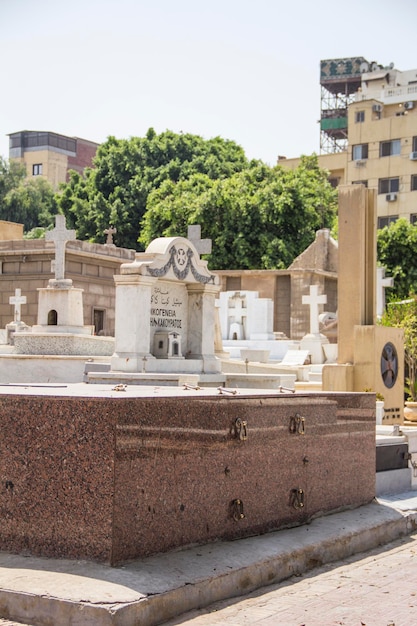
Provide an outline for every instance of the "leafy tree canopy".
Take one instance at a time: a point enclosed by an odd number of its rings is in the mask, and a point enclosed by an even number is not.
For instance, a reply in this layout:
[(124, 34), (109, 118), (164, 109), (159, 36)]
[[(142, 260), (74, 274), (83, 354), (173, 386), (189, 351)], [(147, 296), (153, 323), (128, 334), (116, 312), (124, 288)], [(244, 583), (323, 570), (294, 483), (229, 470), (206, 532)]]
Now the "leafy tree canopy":
[(251, 162), (247, 168), (227, 178), (213, 180), (204, 175), (196, 175), (177, 183), (168, 181), (150, 194), (140, 239), (144, 246), (157, 236), (186, 235), (188, 224), (200, 224), (205, 237), (210, 237), (213, 242), (213, 251), (209, 259), (209, 266), (214, 269), (284, 269), (314, 240), (316, 229), (332, 226), (336, 215), (336, 193), (328, 182), (326, 172), (319, 168), (317, 157), (302, 157), (300, 166), (294, 172), (279, 166), (272, 168), (258, 161)]
[(18, 186), (20, 182), (24, 180), (26, 176), (26, 170), (24, 165), (15, 161), (11, 161), (9, 162), (0, 156), (0, 207), (3, 207), (4, 199), (8, 192)]
[(25, 167), (19, 163), (12, 161), (8, 163), (0, 158), (0, 219), (23, 224), (25, 233), (38, 226), (47, 227), (53, 222), (53, 216), (57, 211), (57, 205), (54, 192), (48, 181), (41, 177), (27, 179)]
[(86, 170), (84, 178), (73, 172), (68, 185), (64, 186), (58, 201), (61, 211), (66, 215), (68, 226), (76, 229), (78, 238), (100, 243), (105, 241), (104, 230), (111, 224), (118, 229), (114, 240), (118, 245), (131, 248), (142, 249), (138, 242), (142, 219), (147, 209), (148, 197), (151, 191), (157, 189), (165, 182), (180, 183), (197, 174), (205, 175), (212, 180), (226, 178), (247, 167), (247, 161), (243, 149), (233, 142), (218, 137), (210, 140), (191, 134), (177, 134), (167, 131), (158, 135), (150, 128), (144, 138), (133, 137), (127, 140), (111, 137), (99, 147), (94, 162), (94, 168)]
[(417, 293), (417, 227), (413, 225), (405, 218), (401, 218), (378, 231), (377, 238), (377, 254), (379, 263), (385, 267), (388, 275), (394, 277), (394, 286), (390, 291), (389, 300), (400, 300), (408, 297), (410, 293)]
[(15, 164), (0, 163), (0, 218), (24, 223), (27, 237), (39, 237), (53, 222), (53, 215), (58, 211), (65, 215), (68, 227), (76, 229), (78, 239), (101, 243), (105, 241), (105, 230), (111, 225), (117, 228), (115, 243), (124, 247), (144, 249), (152, 239), (161, 236), (186, 235), (188, 225), (200, 223), (204, 236), (213, 240), (213, 251), (209, 258), (210, 267), (214, 269), (240, 268), (259, 269), (285, 268), (314, 240), (316, 229), (333, 226), (336, 213), (336, 192), (328, 182), (327, 173), (319, 168), (317, 156), (302, 157), (300, 166), (294, 171), (278, 166), (272, 168), (259, 161), (248, 161), (242, 148), (233, 142), (218, 138), (205, 140), (200, 136), (167, 131), (158, 135), (150, 128), (145, 137), (121, 140), (111, 137), (98, 148), (93, 167), (86, 170), (84, 176), (71, 171), (69, 180), (55, 196), (47, 182), (40, 177), (27, 179), (24, 170)]

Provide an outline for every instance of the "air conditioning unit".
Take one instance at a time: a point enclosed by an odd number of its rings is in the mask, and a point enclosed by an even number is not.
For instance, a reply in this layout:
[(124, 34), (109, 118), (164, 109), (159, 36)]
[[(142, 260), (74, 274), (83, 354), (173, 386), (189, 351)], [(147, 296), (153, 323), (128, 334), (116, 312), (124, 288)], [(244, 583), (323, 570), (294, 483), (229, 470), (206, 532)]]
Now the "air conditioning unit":
[(404, 103), (404, 109), (406, 110), (410, 110), (414, 108), (414, 103), (413, 101), (409, 101)]
[(409, 159), (413, 161), (417, 160), (417, 152), (411, 152), (409, 156)]
[(383, 109), (383, 108), (382, 104), (374, 104), (372, 107), (372, 111), (377, 113), (381, 113)]
[(386, 201), (391, 202), (396, 201), (397, 199), (397, 194), (395, 193), (390, 193), (386, 195)]
[(366, 160), (362, 159), (358, 159), (354, 161), (355, 166), (358, 167), (364, 166), (366, 162)]

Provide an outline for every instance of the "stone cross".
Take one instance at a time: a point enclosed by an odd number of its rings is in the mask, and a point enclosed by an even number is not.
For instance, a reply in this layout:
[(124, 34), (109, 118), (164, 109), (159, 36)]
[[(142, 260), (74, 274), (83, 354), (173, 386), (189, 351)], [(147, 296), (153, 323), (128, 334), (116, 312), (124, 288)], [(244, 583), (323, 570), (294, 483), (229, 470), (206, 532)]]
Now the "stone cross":
[(212, 243), (211, 239), (201, 239), (201, 225), (189, 225), (188, 228), (187, 237), (195, 247), (199, 254), (210, 254), (212, 250)]
[(230, 314), (234, 317), (234, 321), (238, 323), (243, 323), (243, 317), (247, 315), (247, 310), (243, 306), (243, 299), (240, 294), (236, 294), (230, 299), (234, 301), (235, 305), (234, 307), (230, 307), (229, 310)]
[(105, 229), (104, 232), (107, 236), (106, 245), (114, 245), (113, 240), (113, 235), (117, 233), (117, 229), (115, 227), (111, 226), (108, 227), (110, 228)]
[(47, 231), (45, 235), (45, 239), (54, 241), (55, 245), (55, 280), (64, 280), (65, 260), (65, 245), (67, 241), (76, 239), (75, 230), (66, 230), (65, 216), (61, 215), (55, 215), (55, 228), (51, 231)]
[(14, 321), (19, 323), (21, 320), (21, 305), (26, 304), (27, 300), (26, 296), (21, 296), (21, 289), (17, 288), (15, 290), (15, 295), (9, 298), (9, 303), (14, 305)]
[(310, 307), (310, 334), (319, 334), (319, 304), (323, 304), (327, 303), (327, 297), (325, 294), (321, 295), (318, 294), (318, 285), (310, 285), (310, 294), (302, 296), (302, 304), (308, 304)]
[(385, 310), (385, 289), (389, 287), (393, 287), (394, 283), (394, 279), (391, 277), (385, 277), (385, 267), (377, 267), (377, 278), (376, 301), (376, 309), (377, 317), (380, 318), (382, 317)]

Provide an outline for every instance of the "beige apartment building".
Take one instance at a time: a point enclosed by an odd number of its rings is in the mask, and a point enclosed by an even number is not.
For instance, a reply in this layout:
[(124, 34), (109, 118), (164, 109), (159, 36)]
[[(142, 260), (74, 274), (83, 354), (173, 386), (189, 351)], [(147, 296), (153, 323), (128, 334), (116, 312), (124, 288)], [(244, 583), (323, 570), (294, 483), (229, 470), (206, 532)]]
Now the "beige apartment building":
[(28, 177), (39, 176), (46, 178), (56, 191), (61, 183), (67, 182), (69, 170), (74, 170), (82, 174), (85, 168), (91, 166), (99, 144), (80, 138), (67, 136), (51, 132), (25, 130), (9, 134), (9, 159), (21, 162), (25, 165)]
[[(321, 78), (322, 94), (327, 92), (327, 96), (322, 96), (321, 125), (321, 136), (319, 162), (320, 166), (329, 170), (329, 177), (333, 185), (363, 183), (366, 187), (377, 190), (377, 205), (378, 225), (379, 229), (402, 216), (417, 224), (417, 70), (399, 71), (391, 65), (385, 68), (375, 63), (370, 63), (360, 57), (352, 59), (338, 59), (321, 62)], [(301, 159), (280, 159), (278, 164), (294, 169)]]

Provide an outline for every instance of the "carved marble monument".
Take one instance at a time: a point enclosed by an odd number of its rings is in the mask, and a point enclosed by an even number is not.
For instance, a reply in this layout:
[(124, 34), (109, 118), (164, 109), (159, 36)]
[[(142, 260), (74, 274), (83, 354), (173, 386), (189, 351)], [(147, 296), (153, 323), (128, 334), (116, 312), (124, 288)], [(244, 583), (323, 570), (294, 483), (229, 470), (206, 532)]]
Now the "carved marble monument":
[[(54, 277), (49, 280), (47, 287), (38, 289), (38, 307), (37, 324), (31, 328), (27, 327), (14, 334), (14, 351), (16, 355), (53, 355), (68, 356), (85, 355), (86, 357), (111, 355), (114, 345), (114, 339), (109, 337), (94, 337), (94, 326), (84, 324), (82, 289), (74, 287), (72, 280), (65, 278), (65, 252), (66, 242), (75, 239), (75, 231), (66, 229), (65, 219), (64, 215), (56, 215), (56, 228), (46, 233), (46, 239), (53, 241), (55, 245)], [(51, 362), (51, 372), (45, 375), (53, 380), (55, 364)], [(19, 308), (17, 314), (20, 319), (14, 323), (21, 325)], [(22, 297), (19, 302), (23, 303)]]
[(143, 253), (137, 253), (134, 262), (121, 265), (121, 274), (115, 276), (116, 294), (115, 350), (111, 360), (110, 372), (100, 374), (93, 372), (89, 375), (89, 382), (102, 382), (106, 380), (147, 384), (177, 384), (186, 380), (187, 376), (191, 382), (218, 384), (224, 380), (219, 359), (215, 356), (215, 298), (219, 290), (218, 278), (207, 270), (207, 262), (201, 260), (195, 244), (183, 237), (155, 239)]

